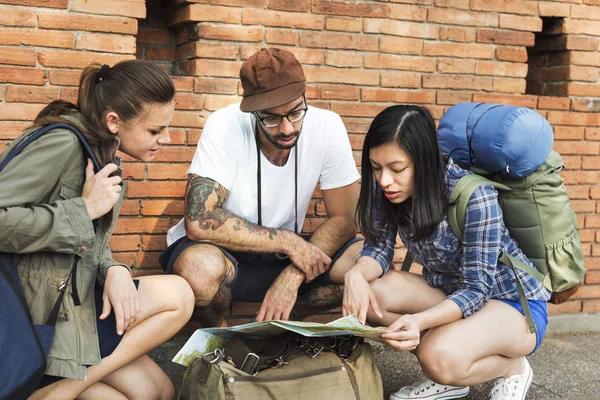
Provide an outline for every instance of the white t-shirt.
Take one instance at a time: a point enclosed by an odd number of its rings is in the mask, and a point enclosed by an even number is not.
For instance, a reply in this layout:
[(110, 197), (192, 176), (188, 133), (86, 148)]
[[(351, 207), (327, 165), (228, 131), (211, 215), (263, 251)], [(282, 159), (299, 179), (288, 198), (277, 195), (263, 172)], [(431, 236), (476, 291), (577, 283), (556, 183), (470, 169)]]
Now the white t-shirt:
[[(293, 231), (295, 218), (294, 199), (294, 182), (295, 152), (298, 151), (298, 227), (302, 228), (308, 206), (317, 183), (321, 185), (322, 190), (339, 188), (355, 182), (359, 179), (346, 130), (340, 117), (333, 112), (309, 106), (297, 144), (290, 152), (286, 165), (279, 167), (270, 163), (261, 152), (262, 226)], [(215, 112), (207, 119), (188, 173), (212, 179), (227, 189), (229, 193), (223, 207), (234, 214), (253, 223), (257, 223), (257, 153), (254, 133), (255, 119), (254, 114), (241, 112), (238, 104), (234, 104)], [(170, 229), (167, 236), (168, 245), (186, 235), (183, 218), (179, 223)]]

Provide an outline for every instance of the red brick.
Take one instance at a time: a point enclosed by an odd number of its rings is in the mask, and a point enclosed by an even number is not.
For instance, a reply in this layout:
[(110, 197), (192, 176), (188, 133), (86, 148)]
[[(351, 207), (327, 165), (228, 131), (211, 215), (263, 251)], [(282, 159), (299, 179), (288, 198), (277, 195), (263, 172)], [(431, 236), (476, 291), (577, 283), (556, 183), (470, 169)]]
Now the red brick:
[(475, 70), (475, 60), (463, 60), (455, 58), (437, 58), (437, 71), (442, 73), (453, 74), (474, 74)]
[(166, 249), (166, 235), (142, 235), (142, 250), (147, 251), (158, 251)]
[(110, 248), (113, 252), (134, 251), (140, 250), (141, 243), (140, 242), (140, 235), (118, 235), (110, 238), (109, 243)]
[(568, 52), (568, 58), (564, 62), (564, 64), (583, 65), (596, 66), (600, 66), (600, 53), (572, 51), (573, 52)]
[(600, 84), (590, 84), (571, 82), (567, 82), (567, 90), (568, 94), (572, 96), (595, 97), (600, 97)]
[(570, 199), (586, 199), (590, 198), (590, 187), (585, 185), (571, 185), (567, 187), (568, 194)]
[(478, 90), (491, 91), (493, 82), (492, 78), (454, 75), (425, 75), (423, 78), (423, 87), (426, 88), (452, 89), (465, 90), (471, 89), (472, 90)]
[(312, 0), (312, 12), (318, 14), (325, 14), (360, 17), (374, 17), (376, 18), (387, 17), (389, 12), (389, 8), (386, 4), (366, 3), (357, 3), (344, 1), (328, 0)]
[(472, 98), (472, 94), (471, 93), (456, 91), (438, 91), (436, 97), (436, 104), (447, 105), (454, 105), (463, 102), (471, 102)]
[(569, 314), (578, 313), (582, 312), (582, 301), (568, 301), (559, 305), (548, 303), (548, 311), (549, 315)]
[(128, 182), (127, 187), (127, 198), (143, 198), (166, 197), (184, 197), (186, 182), (171, 181), (164, 182), (157, 181), (153, 182)]
[(597, 82), (600, 77), (600, 68), (589, 67), (579, 66), (570, 66), (569, 71), (569, 80), (578, 81)]
[(404, 55), (417, 55), (422, 54), (423, 40), (419, 39), (406, 38), (389, 36), (383, 36), (379, 38), (380, 44), (379, 51), (386, 53), (401, 53)]
[(298, 33), (294, 31), (281, 29), (267, 29), (265, 36), (265, 41), (270, 44), (282, 44), (293, 45), (297, 44), (298, 40)]
[[(310, 49), (290, 47), (278, 46), (280, 48), (289, 51), (295, 55), (298, 60), (302, 65), (315, 64), (323, 64), (324, 60), (324, 51), (320, 49)], [(246, 45), (242, 45), (240, 48), (241, 59), (245, 60), (265, 46)]]
[(571, 5), (571, 13), (570, 17), (573, 18), (589, 19), (598, 20), (600, 19), (600, 9), (598, 5), (594, 6), (584, 5)]
[(38, 11), (38, 28), (69, 30), (94, 31), (136, 35), (138, 30), (138, 24), (137, 19), (133, 18), (121, 17), (114, 16), (110, 17), (97, 16), (71, 12), (66, 13)]
[(358, 69), (344, 69), (329, 67), (305, 67), (304, 70), (308, 82), (340, 83), (345, 84), (372, 85), (377, 85), (379, 82), (379, 71), (369, 71)]
[(361, 32), (362, 28), (362, 20), (354, 18), (330, 17), (326, 17), (326, 30), (338, 31), (357, 32)]
[(554, 134), (555, 140), (576, 140), (584, 138), (584, 127), (574, 127), (554, 126)]
[(58, 88), (54, 87), (26, 86), (17, 86), (7, 85), (6, 92), (6, 101), (9, 102), (42, 103), (48, 103), (58, 98)]
[(164, 61), (171, 61), (175, 59), (175, 49), (171, 48), (157, 47), (151, 47), (146, 49), (145, 56), (145, 60)]
[(0, 64), (24, 65), (25, 66), (37, 66), (36, 53), (34, 49), (19, 48), (11, 47), (0, 47)]
[(593, 171), (562, 171), (561, 175), (567, 185), (576, 184), (585, 184), (596, 185), (600, 183), (600, 177), (599, 172)]
[(269, 3), (269, 8), (271, 9), (284, 11), (303, 12), (308, 12), (310, 9), (310, 0), (271, 0)]
[(232, 96), (210, 95), (204, 95), (204, 109), (210, 111), (215, 111), (219, 109), (224, 108), (232, 104), (239, 103), (241, 100), (241, 98), (237, 96)]
[(583, 305), (582, 312), (591, 314), (594, 313), (599, 313), (600, 311), (600, 300), (585, 300), (584, 302), (583, 300)]
[(454, 25), (473, 26), (494, 27), (498, 27), (498, 15), (496, 14), (484, 12), (477, 12), (438, 8), (430, 8), (427, 17), (427, 21), (431, 23), (436, 23)]
[(178, 164), (171, 165), (167, 164), (149, 164), (148, 169), (147, 175), (149, 180), (186, 180), (186, 173), (189, 169), (189, 165), (185, 164), (184, 165)]
[(421, 74), (410, 72), (399, 72), (381, 71), (381, 87), (391, 87), (414, 88), (421, 88)]
[[(145, 173), (145, 165), (141, 163), (137, 162), (127, 162), (123, 164), (123, 173), (122, 178), (128, 180), (140, 180), (144, 179)], [(137, 211), (136, 213), (135, 215), (137, 215)]]
[(429, 39), (437, 39), (439, 35), (439, 27), (435, 25), (401, 21), (397, 21), (381, 19), (364, 19), (364, 33), (376, 33), (394, 35), (399, 36), (420, 38)]
[(539, 1), (539, 17), (568, 17), (570, 14), (570, 5), (547, 1)]
[(600, 128), (591, 128), (589, 127), (585, 129), (585, 139), (588, 140), (600, 140)]
[(600, 101), (595, 99), (573, 99), (571, 106), (572, 111), (595, 112), (600, 112)]
[(376, 89), (364, 88), (361, 93), (361, 100), (364, 102), (368, 102), (372, 101), (379, 102), (411, 103), (417, 103), (430, 104), (435, 102), (435, 91), (425, 91), (421, 90), (417, 91), (401, 91), (393, 89)]
[[(156, 156), (154, 161), (158, 163), (161, 162), (168, 162), (189, 163), (192, 159), (195, 151), (195, 147), (179, 146), (164, 146)], [(193, 111), (193, 115), (198, 115), (198, 112)], [(199, 118), (205, 119), (204, 115)], [(179, 113), (183, 113), (180, 110)]]
[(560, 125), (581, 126), (600, 126), (600, 115), (589, 113), (566, 112), (558, 111), (552, 111), (548, 113), (548, 120), (552, 125), (556, 124)]
[(470, 0), (435, 0), (435, 6), (438, 7), (446, 7), (458, 9), (464, 9), (468, 10), (470, 7)]
[(600, 143), (593, 142), (575, 141), (556, 141), (554, 144), (554, 149), (562, 154), (592, 155), (597, 155), (600, 151)]
[[(129, 252), (125, 253), (121, 252), (117, 252), (113, 253), (113, 259), (118, 262), (129, 266), (133, 266), (135, 261), (135, 253), (131, 253)], [(132, 271), (133, 274), (136, 271)]]
[(229, 94), (236, 94), (237, 92), (238, 79), (214, 78), (208, 78), (198, 77), (194, 79), (194, 92), (201, 93)]
[(192, 92), (193, 88), (194, 79), (192, 77), (180, 76), (171, 76), (171, 78), (175, 86), (177, 92)]
[(3, 11), (0, 15), (0, 25), (5, 26), (13, 26), (32, 27), (36, 27), (36, 11), (32, 9), (28, 9), (12, 7), (3, 7), (2, 10)]
[(568, 170), (577, 170), (581, 169), (581, 156), (573, 156), (563, 155), (562, 158), (564, 163), (564, 167)]
[(200, 113), (196, 111), (191, 112), (189, 111), (175, 111), (172, 122), (171, 126), (175, 127), (194, 128), (203, 128), (207, 115)]
[(537, 96), (529, 95), (510, 95), (506, 94), (500, 95), (493, 94), (473, 93), (473, 102), (487, 102), (501, 104), (505, 104), (509, 105), (526, 107), (531, 108), (535, 108), (537, 101)]
[(494, 91), (501, 93), (510, 93), (523, 94), (526, 92), (526, 88), (527, 82), (525, 78), (509, 78), (495, 77), (493, 87)]
[(120, 61), (134, 59), (133, 55), (124, 54), (122, 55), (117, 55), (89, 52), (76, 51), (58, 50), (38, 50), (38, 62), (45, 67), (56, 67), (79, 68), (83, 68), (92, 63), (106, 64), (113, 65)]
[(500, 28), (507, 29), (512, 29), (520, 31), (535, 32), (542, 32), (542, 19), (539, 17), (524, 17), (516, 15), (511, 15), (501, 14), (500, 17)]
[(405, 56), (399, 56), (388, 54), (365, 54), (365, 65), (367, 68), (398, 69), (410, 71), (435, 72), (436, 67), (435, 58), (429, 58)]
[(133, 54), (136, 46), (136, 41), (134, 36), (115, 35), (109, 34), (87, 33), (82, 33), (77, 37), (75, 48), (78, 49), (116, 53), (122, 53)]
[(360, 35), (322, 32), (302, 32), (300, 39), (300, 45), (304, 47), (330, 48), (337, 49), (369, 50), (372, 51), (377, 50), (378, 47), (377, 38), (373, 36), (366, 36)]
[(141, 200), (141, 211), (142, 215), (149, 216), (161, 216), (174, 215), (179, 216), (183, 215), (184, 211), (184, 200)]
[(573, 209), (576, 213), (594, 213), (596, 208), (596, 201), (594, 200), (571, 200), (570, 202)]
[(427, 16), (427, 8), (422, 6), (414, 5), (390, 5), (390, 13), (389, 17), (393, 19), (415, 21), (425, 21)]
[(81, 70), (61, 69), (49, 69), (49, 77), (50, 83), (54, 85), (67, 86), (78, 86), (81, 74)]
[[(9, 120), (16, 121), (21, 120), (28, 121), (32, 121), (43, 108), (46, 105), (40, 104), (30, 104), (10, 103), (0, 104), (0, 120)], [(4, 77), (2, 73), (0, 73), (0, 77)]]
[(570, 98), (559, 97), (541, 96), (538, 99), (538, 109), (555, 110), (569, 110), (570, 106)]
[[(364, 135), (367, 131), (372, 121), (372, 118), (360, 118), (344, 117), (343, 121), (349, 133), (358, 133)], [(355, 150), (362, 149), (362, 141), (360, 146)], [(350, 140), (352, 144), (352, 137), (350, 134)], [(315, 195), (312, 196), (315, 197)]]
[(93, 14), (112, 15), (138, 18), (142, 19), (146, 17), (146, 5), (144, 0), (104, 0), (100, 2), (93, 0), (70, 0), (70, 10)]
[(476, 28), (460, 27), (440, 27), (440, 40), (444, 41), (461, 42), (468, 42), (466, 43), (474, 42), (476, 38)]
[(239, 71), (241, 66), (240, 62), (223, 61), (215, 60), (208, 60), (202, 59), (200, 60), (193, 60), (182, 63), (180, 63), (180, 67), (186, 75), (208, 76), (231, 77), (239, 77)]
[(198, 24), (198, 37), (204, 39), (212, 39), (234, 41), (255, 42), (259, 42), (263, 40), (263, 28), (257, 27), (240, 26), (232, 25), (212, 25)]
[(322, 93), (320, 97), (324, 99), (345, 100), (359, 100), (359, 88), (355, 86), (337, 85), (322, 85), (321, 88)]
[(26, 67), (16, 67), (0, 65), (0, 82), (4, 83), (8, 82), (11, 83), (15, 83), (39, 85), (44, 85), (47, 81), (47, 72), (41, 69)]
[(244, 7), (251, 8), (267, 8), (269, 1), (267, 0), (175, 0), (175, 3), (191, 3), (189, 2), (198, 3), (208, 3), (217, 5), (234, 6)]
[(479, 75), (508, 76), (511, 77), (519, 77), (523, 78), (527, 76), (527, 71), (528, 69), (526, 64), (518, 63), (513, 63), (494, 61), (492, 62), (480, 61), (477, 63), (476, 74)]
[(0, 121), (0, 140), (4, 140), (8, 139), (12, 140), (19, 136), (23, 131), (32, 124), (29, 122), (14, 122)]
[(50, 47), (69, 48), (73, 48), (74, 42), (74, 34), (71, 32), (47, 30), (37, 29), (33, 30), (27, 29), (0, 29), (0, 44), (35, 46)]
[(485, 29), (479, 29), (477, 32), (477, 41), (484, 43), (491, 43), (507, 45), (516, 45), (530, 47), (534, 45), (535, 37), (532, 32), (520, 32), (508, 31)]
[(579, 34), (596, 36), (600, 30), (600, 21), (583, 20), (571, 19), (565, 19), (565, 34)]
[(331, 111), (335, 112), (341, 116), (360, 117), (374, 117), (385, 108), (388, 106), (384, 105), (366, 104), (354, 103), (334, 102), (331, 106)]
[(180, 60), (188, 58), (215, 58), (222, 59), (237, 60), (239, 52), (238, 46), (233, 44), (225, 43), (218, 43), (194, 41), (177, 47), (176, 54), (176, 59)]
[(324, 17), (319, 15), (302, 14), (254, 9), (244, 9), (244, 12), (242, 18), (242, 24), (249, 24), (282, 27), (286, 28), (293, 27), (300, 29), (304, 29), (323, 30), (325, 26)]
[(171, 45), (173, 40), (171, 32), (165, 29), (151, 29), (147, 27), (140, 27), (136, 38), (138, 43), (146, 43), (154, 45)]
[(192, 4), (178, 10), (170, 16), (168, 24), (171, 26), (182, 24), (197, 22), (217, 22), (237, 24), (241, 22), (241, 8), (223, 7), (210, 4)]
[(527, 62), (528, 58), (527, 50), (523, 47), (509, 46), (497, 46), (495, 55), (497, 60), (504, 61), (518, 62), (523, 63)]
[(579, 290), (572, 298), (573, 299), (585, 299), (600, 298), (600, 285), (589, 285), (585, 284), (587, 285), (582, 285)]
[(203, 110), (203, 99), (202, 95), (187, 93), (177, 93), (175, 97), (175, 109), (180, 110)]
[(537, 13), (537, 1), (526, 1), (486, 0), (471, 0), (470, 4), (471, 10), (489, 11), (502, 12), (515, 14), (536, 15)]
[(363, 65), (362, 55), (354, 52), (327, 51), (326, 51), (325, 54), (325, 64), (338, 67), (362, 67)]
[(42, 7), (53, 8), (66, 9), (68, 5), (68, 0), (0, 0), (0, 3), (7, 4), (12, 4), (22, 6)]
[(456, 43), (434, 42), (425, 42), (424, 44), (423, 55), (432, 56), (444, 56), (462, 58), (467, 54), (469, 58), (480, 59), (492, 59), (494, 56), (494, 46), (486, 44), (468, 44)]
[(600, 157), (596, 156), (597, 157), (583, 157), (582, 160), (582, 169), (587, 170), (599, 170), (600, 168)]

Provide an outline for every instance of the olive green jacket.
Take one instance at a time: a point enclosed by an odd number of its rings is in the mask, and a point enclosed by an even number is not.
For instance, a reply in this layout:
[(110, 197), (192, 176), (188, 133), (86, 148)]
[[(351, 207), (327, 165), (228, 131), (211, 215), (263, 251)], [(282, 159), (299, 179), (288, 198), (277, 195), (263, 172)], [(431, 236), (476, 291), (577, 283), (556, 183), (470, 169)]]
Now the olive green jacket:
[[(48, 358), (47, 374), (83, 380), (86, 376), (86, 366), (99, 363), (100, 358), (94, 299), (94, 289), (96, 282), (103, 286), (109, 266), (123, 264), (113, 261), (108, 241), (115, 224), (122, 200), (122, 196), (114, 209), (111, 227), (105, 228), (100, 223), (95, 231), (83, 200), (80, 196), (85, 178), (84, 152), (77, 137), (68, 130), (57, 129), (49, 132), (31, 143), (0, 172), (0, 252), (14, 253), (17, 267), (34, 323), (44, 324), (59, 294), (58, 287), (67, 280), (76, 255), (81, 257), (77, 267), (76, 280), (77, 289), (82, 305), (75, 306), (71, 295), (71, 284), (67, 285), (52, 346)], [(0, 161), (6, 157), (8, 152), (32, 132), (27, 130), (0, 155)]]

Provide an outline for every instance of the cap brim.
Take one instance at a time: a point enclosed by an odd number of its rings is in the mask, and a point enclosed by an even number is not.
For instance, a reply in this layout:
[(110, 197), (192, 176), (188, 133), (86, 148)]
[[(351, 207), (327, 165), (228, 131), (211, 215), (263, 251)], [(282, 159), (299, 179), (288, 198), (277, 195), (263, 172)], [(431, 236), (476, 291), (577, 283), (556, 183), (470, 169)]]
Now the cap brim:
[(240, 110), (244, 112), (254, 112), (277, 107), (290, 102), (301, 96), (306, 91), (306, 82), (302, 81), (284, 86), (271, 91), (244, 97), (240, 105)]

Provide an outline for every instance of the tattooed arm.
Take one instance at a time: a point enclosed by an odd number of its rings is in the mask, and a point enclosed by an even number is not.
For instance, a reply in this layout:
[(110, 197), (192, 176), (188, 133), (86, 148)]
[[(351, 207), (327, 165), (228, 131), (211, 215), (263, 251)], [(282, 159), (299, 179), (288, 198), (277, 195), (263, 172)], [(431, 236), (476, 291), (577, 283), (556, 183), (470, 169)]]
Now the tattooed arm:
[(216, 181), (196, 175), (190, 173), (186, 191), (185, 224), (187, 235), (191, 240), (206, 240), (232, 250), (271, 253), (285, 253), (291, 256), (295, 249), (304, 247), (305, 241), (300, 237), (289, 231), (262, 227), (237, 216), (222, 207), (228, 195), (228, 191)]

